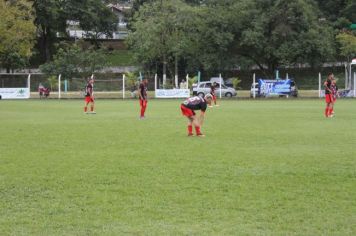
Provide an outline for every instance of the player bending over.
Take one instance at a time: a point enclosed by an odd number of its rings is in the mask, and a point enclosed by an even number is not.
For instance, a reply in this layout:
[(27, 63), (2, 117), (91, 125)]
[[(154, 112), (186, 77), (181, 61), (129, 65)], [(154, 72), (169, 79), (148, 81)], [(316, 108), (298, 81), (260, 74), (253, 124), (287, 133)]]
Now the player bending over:
[(139, 88), (139, 93), (140, 109), (141, 107), (140, 114), (140, 119), (144, 119), (145, 117), (145, 113), (147, 106), (147, 89), (148, 81), (149, 80), (145, 79), (140, 83)]
[[(204, 136), (201, 132), (201, 127), (203, 124), (204, 120), (205, 112), (207, 108), (207, 105), (211, 105), (212, 100), (212, 96), (211, 94), (207, 94), (204, 98), (197, 96), (189, 98), (181, 104), (181, 108), (182, 114), (188, 118), (188, 136), (193, 136), (193, 125), (194, 125), (197, 137), (204, 137)], [(195, 110), (199, 110), (201, 111), (200, 116), (196, 115)]]
[(333, 108), (333, 94), (332, 87), (333, 73), (329, 73), (329, 74), (326, 81), (324, 82), (325, 92), (325, 98), (326, 104), (325, 113), (325, 117), (331, 117), (331, 115)]
[[(90, 79), (89, 79), (87, 84), (85, 88), (85, 101), (84, 112), (87, 114), (96, 114), (96, 112), (94, 110), (94, 92), (93, 94), (94, 79), (92, 78)], [(87, 112), (89, 103), (91, 104), (90, 107), (90, 113)]]

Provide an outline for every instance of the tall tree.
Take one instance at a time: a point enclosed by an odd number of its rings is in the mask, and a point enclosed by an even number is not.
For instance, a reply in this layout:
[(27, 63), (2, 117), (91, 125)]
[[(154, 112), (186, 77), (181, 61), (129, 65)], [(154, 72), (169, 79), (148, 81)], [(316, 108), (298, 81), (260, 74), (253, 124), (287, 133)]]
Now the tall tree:
[(31, 5), (26, 1), (21, 0), (12, 2), (10, 1), (0, 0), (0, 8), (2, 9), (0, 12), (0, 61), (1, 65), (7, 69), (7, 72), (18, 67), (24, 66), (29, 57), (31, 56), (34, 43), (35, 33), (35, 27), (33, 23), (33, 15), (31, 9)]
[(345, 57), (346, 57), (348, 62), (354, 57), (356, 57), (356, 36), (351, 33), (347, 33), (345, 32), (338, 34), (336, 38), (340, 46), (340, 54)]
[(79, 22), (82, 29), (89, 32), (94, 32), (89, 35), (93, 38), (95, 43), (97, 44), (97, 39), (103, 34), (111, 37), (115, 28), (115, 24), (117, 20), (114, 14), (106, 6), (102, 0), (84, 0), (70, 1), (66, 0), (62, 1), (54, 0), (34, 0), (33, 6), (35, 10), (36, 14), (35, 22), (37, 26), (39, 35), (40, 35), (39, 44), (40, 49), (43, 50), (43, 56), (47, 62), (51, 59), (53, 46), (57, 39), (57, 34), (66, 35), (67, 22), (70, 20)]
[(72, 79), (73, 77), (82, 75), (87, 76), (102, 69), (103, 67), (107, 66), (105, 52), (102, 50), (98, 50), (90, 49), (84, 50), (76, 44), (69, 47), (60, 48), (54, 56), (53, 61), (44, 64), (40, 67), (41, 71), (49, 75), (57, 75), (61, 74), (63, 78)]
[(39, 48), (42, 55), (46, 62), (51, 59), (52, 50), (51, 52), (52, 47), (55, 42), (57, 37), (56, 32), (65, 33), (67, 16), (64, 10), (64, 1), (50, 0), (34, 0), (33, 7), (36, 14), (35, 23), (37, 27), (39, 38)]
[(69, 2), (65, 6), (65, 10), (68, 14), (67, 19), (78, 21), (81, 29), (88, 32), (88, 36), (92, 39), (96, 47), (99, 47), (98, 39), (104, 36), (111, 38), (116, 28), (117, 18), (113, 12), (104, 4), (102, 0), (82, 0), (78, 1)]
[(229, 61), (226, 57), (229, 45), (233, 40), (233, 35), (229, 31), (229, 26), (223, 11), (223, 6), (218, 10), (210, 8), (206, 6), (192, 6), (178, 0), (164, 0), (151, 3), (147, 3), (141, 6), (135, 16), (132, 26), (132, 32), (129, 37), (129, 44), (133, 50), (137, 61), (147, 65), (151, 65), (157, 61), (162, 65), (163, 74), (166, 74), (166, 69), (170, 67), (170, 63), (174, 63), (175, 73), (177, 75), (178, 63), (183, 60), (188, 67), (186, 69), (193, 70), (202, 69), (209, 70), (222, 69)]
[(293, 65), (297, 63), (304, 63), (317, 64), (333, 58), (335, 46), (334, 43), (334, 34), (331, 28), (327, 24), (323, 25), (318, 20), (318, 10), (313, 1), (305, 0), (292, 1), (284, 0), (274, 1), (276, 0), (255, 0), (249, 17), (250, 23), (244, 25), (238, 33), (236, 39), (237, 53), (251, 60), (261, 68), (267, 74), (272, 75), (274, 70), (281, 66), (286, 66)]
[(140, 7), (134, 18), (133, 31), (128, 40), (130, 45), (134, 52), (136, 60), (144, 64), (148, 64), (157, 59), (162, 65), (163, 76), (167, 74), (167, 65), (171, 54), (175, 57), (179, 56), (183, 44), (179, 44), (184, 36), (184, 19), (180, 18), (180, 16), (185, 16), (184, 12), (189, 7), (179, 0), (173, 0), (171, 1), (165, 0), (148, 3)]

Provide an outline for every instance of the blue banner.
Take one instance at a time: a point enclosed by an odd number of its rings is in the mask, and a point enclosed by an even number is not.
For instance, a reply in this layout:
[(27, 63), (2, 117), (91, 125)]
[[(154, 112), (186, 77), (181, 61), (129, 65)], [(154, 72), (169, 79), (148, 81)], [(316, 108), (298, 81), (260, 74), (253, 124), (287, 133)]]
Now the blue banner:
[(290, 79), (286, 80), (266, 80), (260, 79), (258, 80), (259, 88), (258, 92), (260, 96), (264, 96), (283, 95), (290, 95), (291, 93), (291, 81)]

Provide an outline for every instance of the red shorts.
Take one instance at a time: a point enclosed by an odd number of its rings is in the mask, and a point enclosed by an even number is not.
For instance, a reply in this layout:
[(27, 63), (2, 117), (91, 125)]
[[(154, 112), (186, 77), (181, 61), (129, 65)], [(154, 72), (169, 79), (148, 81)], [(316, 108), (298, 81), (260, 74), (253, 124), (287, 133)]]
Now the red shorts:
[(214, 100), (216, 100), (216, 95), (214, 94), (212, 94), (212, 100), (216, 101)]
[(195, 116), (195, 112), (192, 110), (188, 108), (183, 105), (181, 105), (181, 110), (183, 115), (187, 117), (190, 117)]
[(94, 99), (89, 96), (86, 96), (85, 99), (86, 104), (87, 103), (94, 102)]
[(146, 107), (147, 106), (147, 102), (149, 101), (145, 100), (141, 100), (140, 98), (139, 102), (140, 100), (140, 106), (142, 107)]
[(333, 103), (334, 99), (333, 101), (333, 95), (331, 94), (325, 94), (325, 99), (326, 103), (329, 103), (327, 104), (332, 103)]

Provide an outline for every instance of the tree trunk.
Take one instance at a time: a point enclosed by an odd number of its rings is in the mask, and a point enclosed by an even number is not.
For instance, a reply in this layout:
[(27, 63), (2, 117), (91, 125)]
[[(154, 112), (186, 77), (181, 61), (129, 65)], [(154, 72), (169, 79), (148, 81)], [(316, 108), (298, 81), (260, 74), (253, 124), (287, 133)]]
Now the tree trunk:
[(166, 85), (166, 81), (167, 75), (166, 76), (167, 66), (167, 61), (165, 53), (163, 56), (163, 87), (167, 86)]
[(50, 38), (49, 40), (50, 33), (50, 29), (47, 27), (43, 26), (42, 29), (42, 47), (44, 50), (44, 58), (46, 62), (49, 62), (51, 58), (50, 47)]
[(175, 55), (175, 87), (178, 87), (179, 86), (178, 75), (178, 55)]

